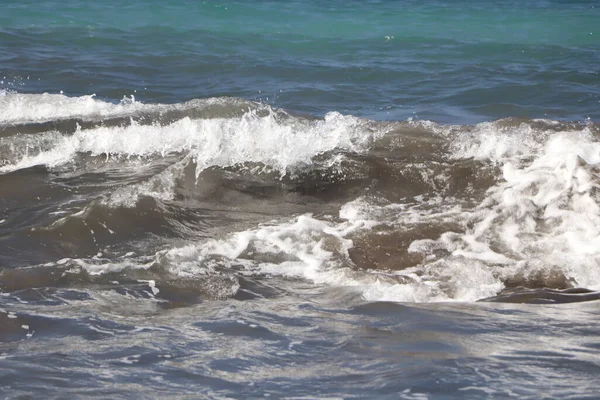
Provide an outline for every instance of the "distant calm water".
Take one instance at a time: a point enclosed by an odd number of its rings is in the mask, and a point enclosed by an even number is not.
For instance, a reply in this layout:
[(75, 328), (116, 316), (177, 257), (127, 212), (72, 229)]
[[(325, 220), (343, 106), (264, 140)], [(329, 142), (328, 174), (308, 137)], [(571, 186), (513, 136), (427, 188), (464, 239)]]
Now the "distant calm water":
[(596, 398), (600, 390), (600, 8), (598, 1), (140, 1), (4, 1), (0, 6), (0, 393), (2, 398), (450, 398)]

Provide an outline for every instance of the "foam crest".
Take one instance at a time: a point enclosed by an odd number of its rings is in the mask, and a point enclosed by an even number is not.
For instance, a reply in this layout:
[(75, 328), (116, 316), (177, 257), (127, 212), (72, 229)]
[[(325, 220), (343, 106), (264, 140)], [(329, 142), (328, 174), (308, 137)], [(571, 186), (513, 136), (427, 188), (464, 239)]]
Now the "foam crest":
[(123, 127), (100, 127), (92, 129), (78, 129), (72, 136), (60, 136), (53, 132), (22, 137), (16, 143), (14, 138), (3, 138), (2, 147), (10, 147), (13, 159), (1, 168), (0, 172), (8, 172), (37, 165), (55, 167), (72, 161), (78, 153), (88, 153), (94, 156), (125, 158), (163, 157), (175, 153), (189, 154), (198, 166), (197, 173), (210, 166), (228, 166), (247, 162), (264, 163), (285, 174), (288, 167), (310, 162), (315, 155), (338, 148), (353, 151), (363, 151), (375, 136), (368, 130), (367, 122), (354, 117), (343, 116), (338, 113), (327, 114), (324, 120), (314, 121), (286, 116), (282, 117), (273, 112), (263, 116), (254, 111), (249, 111), (240, 118), (193, 119), (186, 117), (167, 125), (142, 125), (132, 121), (131, 125)]
[(133, 95), (124, 97), (120, 102), (116, 103), (101, 100), (92, 95), (88, 95), (77, 97), (71, 97), (61, 94), (25, 94), (5, 91), (0, 93), (0, 125), (9, 124), (23, 124), (74, 119), (100, 121), (112, 118), (133, 117), (142, 116), (146, 117), (150, 116), (152, 120), (158, 120), (163, 115), (199, 115), (220, 116), (233, 114), (239, 115), (241, 110), (267, 108), (260, 104), (237, 98), (224, 97), (200, 99), (193, 99), (183, 103), (165, 104), (148, 104), (137, 101)]
[(39, 122), (60, 119), (83, 117), (95, 117), (99, 118), (110, 116), (128, 115), (136, 111), (155, 108), (160, 106), (146, 105), (136, 101), (133, 97), (124, 99), (118, 104), (111, 103), (96, 99), (94, 95), (89, 95), (78, 97), (71, 97), (61, 94), (26, 94), (10, 92), (5, 92), (0, 98), (0, 123), (16, 123)]
[(558, 123), (554, 121), (531, 120), (527, 122), (515, 123), (509, 119), (490, 122), (485, 122), (474, 125), (441, 125), (431, 121), (408, 121), (410, 126), (432, 132), (445, 138), (449, 142), (448, 149), (452, 159), (474, 159), (482, 161), (490, 161), (496, 163), (502, 163), (509, 160), (526, 159), (536, 154), (543, 146), (550, 134), (549, 127), (555, 127)]
[(530, 124), (522, 123), (517, 126), (507, 127), (500, 126), (500, 121), (477, 124), (472, 131), (464, 132), (458, 130), (449, 135), (451, 142), (450, 149), (454, 158), (464, 159), (471, 158), (478, 160), (500, 163), (512, 160), (527, 158), (539, 151), (547, 137), (547, 133), (533, 128)]

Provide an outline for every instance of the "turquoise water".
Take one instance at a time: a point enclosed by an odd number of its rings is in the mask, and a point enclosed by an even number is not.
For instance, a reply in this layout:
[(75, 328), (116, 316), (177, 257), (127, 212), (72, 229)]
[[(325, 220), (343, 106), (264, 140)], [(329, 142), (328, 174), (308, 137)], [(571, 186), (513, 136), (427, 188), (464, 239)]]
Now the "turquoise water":
[(4, 88), (30, 93), (61, 92), (71, 96), (93, 94), (115, 102), (132, 95), (144, 102), (180, 102), (195, 98), (219, 96), (242, 97), (320, 116), (332, 110), (377, 119), (402, 120), (410, 117), (455, 123), (477, 122), (508, 117), (521, 117), (571, 120), (598, 119), (600, 102), (600, 30), (600, 5), (593, 1), (446, 1), (353, 1), (290, 1), (172, 2), (144, 1), (120, 2), (108, 0), (99, 2), (72, 1), (4, 2), (0, 19), (0, 72)]

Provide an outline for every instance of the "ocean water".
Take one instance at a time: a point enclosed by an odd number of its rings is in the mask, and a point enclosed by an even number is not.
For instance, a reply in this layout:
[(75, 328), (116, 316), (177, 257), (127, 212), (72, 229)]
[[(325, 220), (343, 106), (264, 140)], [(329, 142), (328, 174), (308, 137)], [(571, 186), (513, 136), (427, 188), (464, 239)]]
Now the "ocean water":
[(597, 1), (224, 1), (7, 1), (0, 4), (0, 394), (2, 398), (370, 398), (441, 399), (488, 398), (598, 398), (600, 391), (600, 6)]

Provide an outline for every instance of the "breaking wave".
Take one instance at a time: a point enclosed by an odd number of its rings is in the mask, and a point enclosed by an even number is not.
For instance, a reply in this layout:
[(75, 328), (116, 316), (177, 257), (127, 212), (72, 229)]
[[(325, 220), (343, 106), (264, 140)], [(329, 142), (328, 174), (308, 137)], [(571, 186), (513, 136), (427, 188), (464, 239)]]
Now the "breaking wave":
[[(427, 121), (371, 121), (332, 112), (319, 119), (237, 99), (219, 98), (169, 105), (146, 105), (129, 99), (115, 105), (88, 96), (73, 99), (63, 95), (28, 95), (7, 93), (0, 97), (0, 153), (3, 159), (0, 178), (9, 205), (0, 224), (1, 231), (24, 248), (38, 242), (45, 246), (45, 266), (98, 276), (146, 271), (137, 278), (149, 280), (158, 289), (201, 279), (204, 288), (220, 288), (213, 297), (234, 296), (243, 286), (239, 280), (245, 277), (274, 277), (311, 282), (322, 287), (346, 287), (367, 301), (385, 300), (410, 302), (530, 299), (532, 294), (550, 299), (574, 298), (565, 294), (600, 290), (600, 197), (600, 145), (597, 125), (538, 120), (508, 119), (474, 125), (441, 125)], [(10, 217), (20, 208), (30, 209), (35, 218)], [(35, 191), (43, 206), (22, 196)]]

